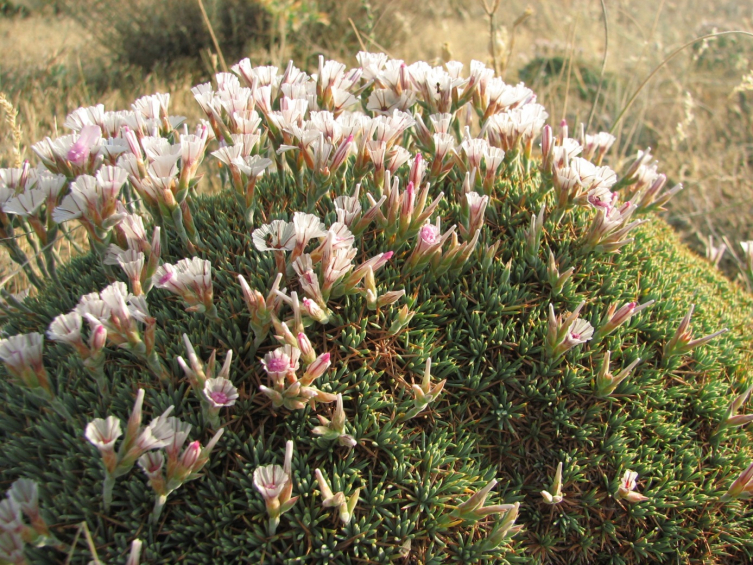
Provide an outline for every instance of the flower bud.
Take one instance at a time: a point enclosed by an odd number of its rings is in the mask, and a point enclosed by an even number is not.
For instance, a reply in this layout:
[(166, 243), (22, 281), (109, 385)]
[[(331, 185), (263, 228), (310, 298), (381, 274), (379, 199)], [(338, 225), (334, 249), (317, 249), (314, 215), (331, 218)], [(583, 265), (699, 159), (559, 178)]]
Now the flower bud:
[(400, 332), (408, 324), (415, 314), (415, 312), (410, 311), (407, 305), (403, 305), (398, 312), (396, 319), (393, 322), (388, 331), (388, 334), (393, 336)]
[(308, 317), (322, 324), (326, 324), (329, 320), (329, 316), (325, 312), (316, 302), (306, 297), (303, 301), (303, 310)]
[(328, 369), (331, 364), (329, 353), (323, 353), (316, 358), (313, 363), (309, 365), (300, 381), (303, 386), (307, 386), (323, 374)]
[(306, 365), (310, 365), (316, 359), (316, 355), (312, 345), (305, 333), (301, 332), (297, 335), (298, 343), (298, 347), (301, 353), (301, 358)]
[(91, 331), (89, 342), (90, 348), (93, 354), (100, 351), (105, 347), (107, 335), (107, 330), (103, 325), (99, 324), (93, 331)]

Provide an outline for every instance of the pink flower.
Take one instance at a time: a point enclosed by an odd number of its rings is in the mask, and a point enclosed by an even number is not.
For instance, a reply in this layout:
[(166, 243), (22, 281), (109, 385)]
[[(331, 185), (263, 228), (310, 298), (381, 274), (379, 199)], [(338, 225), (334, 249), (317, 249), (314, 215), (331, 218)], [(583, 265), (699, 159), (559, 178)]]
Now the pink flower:
[(207, 379), (205, 383), (203, 391), (204, 395), (213, 407), (217, 408), (233, 406), (239, 395), (236, 388), (228, 379), (221, 377)]
[(269, 376), (273, 380), (283, 379), (289, 372), (295, 373), (299, 367), (298, 361), (300, 354), (300, 350), (289, 345), (285, 345), (267, 354), (263, 359), (262, 363)]
[(68, 151), (67, 158), (72, 164), (78, 167), (83, 167), (89, 157), (92, 148), (101, 138), (101, 131), (98, 125), (87, 125), (82, 128), (77, 140), (73, 144)]

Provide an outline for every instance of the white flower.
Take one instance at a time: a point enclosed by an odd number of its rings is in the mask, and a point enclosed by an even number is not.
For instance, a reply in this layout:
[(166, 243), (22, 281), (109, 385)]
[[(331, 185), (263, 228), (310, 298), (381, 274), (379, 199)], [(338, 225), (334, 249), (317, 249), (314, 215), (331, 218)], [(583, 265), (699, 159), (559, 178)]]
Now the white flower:
[(168, 417), (174, 408), (171, 405), (162, 415), (152, 420), (148, 426), (142, 430), (136, 441), (137, 448), (142, 452), (147, 450), (163, 448), (169, 445), (173, 442), (175, 435), (175, 431), (174, 418)]
[(78, 132), (84, 127), (88, 125), (94, 125), (101, 126), (104, 121), (104, 104), (99, 104), (95, 106), (84, 108), (79, 108), (70, 113), (67, 117), (63, 125), (67, 128), (72, 130)]
[(20, 194), (3, 204), (2, 209), (5, 213), (12, 214), (16, 214), (23, 217), (29, 216), (35, 213), (40, 206), (46, 201), (47, 196), (44, 191), (37, 189), (32, 189)]
[(453, 114), (447, 113), (437, 113), (429, 116), (430, 121), (436, 134), (447, 134), (451, 133), (450, 127), (453, 118)]
[(177, 418), (171, 416), (166, 419), (166, 425), (171, 429), (171, 439), (165, 450), (169, 457), (173, 459), (177, 458), (190, 432), (192, 425), (188, 423), (183, 422)]
[(77, 344), (81, 342), (81, 335), (82, 315), (75, 311), (73, 311), (68, 314), (62, 314), (57, 316), (50, 325), (47, 332), (47, 337), (54, 341), (59, 341), (70, 344)]
[(167, 116), (170, 97), (170, 93), (155, 93), (155, 94), (144, 96), (136, 100), (132, 105), (133, 110), (140, 113), (145, 119), (157, 119)]
[(100, 228), (109, 229), (123, 218), (124, 213), (118, 211), (117, 200), (121, 188), (128, 178), (128, 172), (119, 167), (105, 166), (98, 172), (96, 178), (88, 175), (80, 175), (71, 186), (71, 192), (63, 200), (60, 206), (53, 211), (53, 220), (58, 223), (73, 219), (84, 217), (90, 222)]
[(0, 501), (0, 531), (10, 533), (17, 533), (21, 531), (23, 527), (23, 520), (21, 508), (17, 502), (11, 498), (7, 498)]
[(207, 379), (205, 383), (203, 391), (204, 395), (213, 407), (217, 408), (233, 406), (239, 395), (236, 388), (228, 379), (221, 377)]
[(255, 247), (260, 251), (277, 251), (281, 250), (290, 251), (295, 247), (296, 239), (295, 227), (293, 223), (289, 223), (281, 220), (273, 220), (270, 224), (266, 224), (257, 229), (252, 233), (252, 237)]
[(583, 319), (579, 318), (573, 322), (568, 331), (564, 343), (567, 344), (569, 348), (579, 344), (585, 343), (591, 339), (595, 330), (590, 323)]
[(161, 476), (161, 472), (164, 465), (165, 459), (161, 451), (150, 451), (140, 456), (137, 461), (137, 462), (149, 479), (157, 478)]
[[(115, 260), (121, 267), (128, 277), (130, 281), (140, 281), (141, 276), (145, 263), (145, 254), (135, 249), (129, 249), (124, 251), (114, 252)], [(107, 264), (111, 264), (112, 260), (109, 255), (105, 262)], [(112, 252), (113, 245), (110, 249)]]
[(98, 418), (90, 422), (86, 427), (85, 436), (98, 450), (103, 451), (110, 452), (114, 451), (114, 445), (116, 440), (122, 435), (121, 424), (119, 420), (113, 416), (110, 416), (105, 419)]
[(38, 487), (36, 482), (28, 479), (17, 479), (11, 486), (7, 494), (14, 501), (19, 505), (21, 509), (32, 521), (39, 515), (38, 496)]
[(623, 499), (631, 503), (639, 502), (648, 500), (648, 497), (634, 491), (636, 487), (636, 480), (638, 476), (638, 473), (630, 470), (626, 470), (624, 475), (620, 482), (620, 486), (615, 496), (619, 499)]
[(368, 81), (374, 80), (379, 74), (384, 67), (388, 60), (388, 56), (383, 53), (372, 53), (361, 51), (355, 56), (362, 69), (362, 78)]
[(465, 169), (469, 171), (473, 169), (480, 170), (481, 159), (488, 153), (489, 148), (489, 144), (484, 138), (471, 138), (467, 137), (461, 144), (460, 148), (465, 155), (467, 164)]
[(4, 532), (0, 532), (0, 559), (10, 563), (22, 563), (26, 561), (24, 551), (25, 543), (20, 535), (14, 532), (2, 531)]
[(327, 232), (326, 227), (316, 215), (300, 212), (296, 212), (293, 217), (293, 223), (295, 234), (295, 245), (302, 251), (310, 239), (323, 237), (327, 236)]
[(362, 210), (358, 196), (360, 189), (360, 185), (357, 185), (354, 196), (338, 196), (334, 201), (337, 217), (337, 221), (349, 227), (353, 222), (359, 218)]
[(262, 157), (258, 155), (251, 155), (244, 158), (240, 158), (233, 161), (233, 164), (237, 166), (239, 170), (249, 178), (257, 177), (261, 176), (268, 167), (273, 163), (270, 159)]
[(211, 262), (197, 257), (189, 259), (183, 259), (174, 265), (170, 264), (163, 264), (156, 271), (152, 278), (153, 286), (162, 288), (179, 295), (188, 305), (187, 311), (209, 311), (212, 307), (213, 289), (211, 275)]
[(256, 488), (260, 493), (266, 502), (272, 501), (278, 497), (290, 479), (284, 469), (278, 465), (267, 465), (256, 469), (254, 473), (254, 484)]
[(0, 340), (0, 358), (6, 365), (9, 371), (17, 376), (19, 376), (29, 368), (36, 372), (42, 369), (42, 360), (43, 338), (42, 334), (35, 332), (27, 334), (21, 334)]

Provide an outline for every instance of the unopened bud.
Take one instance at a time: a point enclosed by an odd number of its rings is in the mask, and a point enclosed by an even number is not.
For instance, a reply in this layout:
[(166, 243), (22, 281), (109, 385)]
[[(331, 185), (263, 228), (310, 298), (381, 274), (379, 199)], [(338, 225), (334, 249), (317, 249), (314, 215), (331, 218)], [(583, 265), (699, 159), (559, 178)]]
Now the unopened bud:
[(89, 343), (91, 352), (94, 353), (101, 351), (104, 347), (106, 343), (107, 334), (107, 330), (103, 325), (99, 324), (91, 333)]
[(308, 337), (302, 332), (300, 332), (297, 337), (298, 343), (298, 347), (301, 352), (301, 357), (306, 364), (310, 364), (316, 359), (316, 355), (311, 343)]

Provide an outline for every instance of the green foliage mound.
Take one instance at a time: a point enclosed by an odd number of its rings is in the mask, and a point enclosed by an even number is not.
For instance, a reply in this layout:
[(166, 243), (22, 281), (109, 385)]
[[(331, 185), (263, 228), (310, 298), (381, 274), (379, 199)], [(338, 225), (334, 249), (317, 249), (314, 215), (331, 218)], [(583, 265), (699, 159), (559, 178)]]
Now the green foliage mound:
[[(544, 216), (535, 246), (530, 242), (542, 204), (557, 210), (551, 173), (537, 171), (539, 161), (511, 148), (500, 175), (485, 191), (491, 198), (477, 244), (466, 260), (442, 274), (432, 267), (407, 269), (415, 241), (398, 242), (374, 223), (357, 237), (357, 263), (391, 249), (395, 254), (376, 274), (378, 293), (405, 288), (399, 303), (371, 309), (363, 292), (330, 298), (328, 324), (306, 319), (306, 333), (317, 354), (329, 352), (331, 367), (315, 382), (320, 392), (343, 395), (345, 430), (357, 443), (352, 447), (311, 434), (319, 415), (332, 419), (336, 404), (320, 403), (297, 410), (275, 405), (259, 386), (271, 386), (260, 360), (279, 346), (272, 335), (257, 341), (237, 275), (266, 296), (279, 270), (273, 253), (260, 251), (251, 231), (276, 219), (290, 221), (295, 211), (310, 210), (329, 227), (337, 220), (333, 201), (361, 180), (366, 191), (378, 192), (372, 176), (359, 177), (352, 160), (315, 203), (299, 176), (273, 173), (258, 180), (251, 209), (232, 191), (190, 198), (192, 242), (155, 211), (152, 219), (166, 230), (160, 259), (169, 264), (191, 255), (211, 262), (215, 312), (188, 312), (184, 301), (156, 285), (148, 294), (149, 313), (156, 321), (153, 351), (162, 367), (161, 380), (140, 357), (110, 344), (105, 351), (103, 392), (70, 347), (48, 340), (43, 359), (55, 398), (1, 379), (0, 474), (5, 485), (21, 477), (38, 482), (40, 506), (56, 542), (43, 548), (25, 547), (29, 563), (87, 563), (94, 558), (76, 531), (85, 522), (102, 563), (123, 563), (134, 538), (143, 541), (143, 564), (270, 563), (549, 563), (744, 562), (753, 558), (753, 514), (743, 501), (719, 501), (750, 460), (750, 440), (742, 428), (719, 429), (731, 400), (749, 385), (750, 299), (687, 251), (658, 216), (631, 231), (632, 241), (613, 254), (587, 246), (584, 239), (598, 211), (586, 204)], [(171, 493), (157, 521), (151, 519), (155, 493), (139, 466), (116, 479), (110, 509), (103, 504), (103, 458), (84, 435), (89, 421), (114, 415), (125, 426), (139, 388), (145, 389), (145, 423), (174, 405), (173, 415), (192, 426), (188, 439), (206, 444), (215, 430), (176, 358), (187, 355), (181, 336), (186, 333), (201, 360), (233, 351), (230, 379), (240, 394), (234, 406), (219, 412), (224, 432), (199, 476)], [(94, 252), (56, 270), (58, 279), (6, 315), (6, 334), (45, 332), (55, 317), (75, 309), (80, 297), (127, 278)], [(293, 440), (292, 495), (299, 497), (270, 535), (266, 505), (253, 479), (259, 467), (283, 464), (286, 441)], [(556, 356), (549, 345), (550, 303), (558, 316), (575, 310), (585, 301), (579, 315), (596, 329), (598, 335)], [(462, 224), (463, 172), (455, 169), (432, 184), (429, 199), (445, 193), (434, 214), (445, 225)], [(498, 535), (510, 508), (469, 519), (458, 507), (496, 478), (485, 506), (520, 503), (515, 528)], [(696, 304), (691, 326), (696, 338), (728, 326), (729, 332), (689, 352), (668, 347), (691, 304)], [(326, 507), (314, 470), (320, 469), (334, 492), (361, 493), (348, 524), (341, 520), (336, 506)], [(613, 375), (640, 357), (637, 367), (608, 396), (595, 394), (596, 380), (608, 351)], [(432, 387), (445, 380), (443, 391), (411, 418), (415, 392), (430, 358)], [(601, 338), (611, 305), (654, 302)], [(643, 501), (617, 496), (624, 473), (635, 470)], [(559, 462), (562, 466), (561, 502), (549, 506), (540, 492), (550, 490)], [(560, 289), (554, 289), (548, 260), (550, 250), (560, 273), (573, 270)], [(288, 271), (281, 286), (303, 295), (299, 280)], [(401, 302), (414, 314), (406, 325), (397, 328)], [(407, 184), (410, 162), (395, 173)]]

